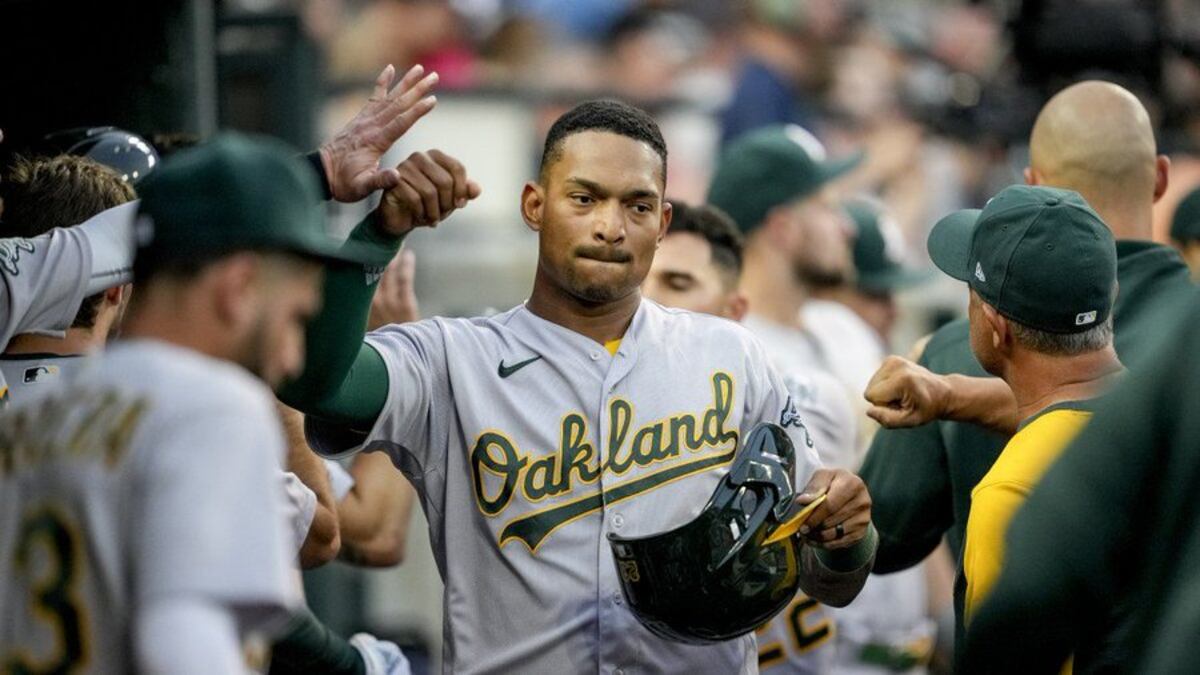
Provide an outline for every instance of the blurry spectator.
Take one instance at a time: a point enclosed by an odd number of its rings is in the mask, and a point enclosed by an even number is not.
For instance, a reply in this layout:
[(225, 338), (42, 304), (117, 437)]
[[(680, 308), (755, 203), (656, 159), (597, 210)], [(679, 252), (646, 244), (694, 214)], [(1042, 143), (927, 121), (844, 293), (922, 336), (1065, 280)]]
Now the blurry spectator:
[(745, 132), (768, 125), (791, 123), (813, 130), (817, 121), (817, 92), (826, 76), (828, 66), (825, 45), (818, 37), (819, 13), (810, 11), (818, 3), (775, 2), (768, 0), (754, 0), (749, 3), (741, 29), (741, 42), (744, 58), (738, 69), (733, 96), (721, 119), (721, 144), (725, 145)]
[(673, 96), (676, 92), (676, 85), (684, 69), (704, 47), (706, 36), (701, 25), (693, 19), (679, 14), (639, 8), (622, 17), (608, 34), (603, 46), (606, 57), (606, 82), (617, 96), (648, 106)]
[(630, 7), (635, 4), (633, 0), (515, 0), (516, 9), (518, 13), (534, 17), (553, 29), (557, 38), (565, 40), (595, 41), (611, 29)]
[(1172, 220), (1170, 235), (1173, 244), (1179, 251), (1191, 270), (1193, 280), (1200, 280), (1200, 187), (1188, 194), (1178, 205)]
[(466, 88), (476, 83), (475, 58), (464, 34), (460, 17), (446, 0), (374, 0), (365, 5), (336, 35), (330, 45), (329, 69), (334, 80), (341, 82), (369, 82), (384, 64), (394, 64), (400, 72), (419, 62), (440, 75), (439, 86), (441, 90)]
[(889, 352), (891, 335), (897, 316), (893, 292), (927, 281), (931, 276), (928, 272), (906, 268), (902, 262), (903, 241), (897, 228), (880, 204), (857, 199), (845, 206), (855, 225), (852, 255), (856, 275), (852, 281), (831, 287), (814, 288), (801, 313), (803, 322), (828, 358), (831, 371), (853, 391), (862, 392)]

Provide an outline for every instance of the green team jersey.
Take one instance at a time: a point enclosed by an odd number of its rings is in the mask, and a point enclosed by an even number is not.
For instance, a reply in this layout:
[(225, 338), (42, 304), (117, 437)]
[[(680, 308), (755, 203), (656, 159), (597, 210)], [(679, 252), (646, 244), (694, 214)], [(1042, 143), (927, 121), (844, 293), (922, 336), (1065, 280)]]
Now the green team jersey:
[(1125, 597), (1120, 651), (1108, 665), (1112, 672), (1161, 673), (1196, 672), (1195, 637), (1200, 634), (1200, 502), (1195, 497), (1200, 484), (1200, 363), (1193, 352), (1200, 341), (1200, 293), (1152, 318), (1156, 329), (1170, 335), (1152, 357), (1101, 403), (1091, 423), (1048, 472), (1011, 524), (1005, 567), (992, 593), (973, 619), (963, 655), (963, 672), (1052, 672), (1072, 653), (1092, 644), (1100, 621)]
[[(875, 572), (886, 573), (908, 568), (922, 561), (945, 536), (956, 560), (960, 554), (968, 516), (971, 491), (991, 467), (1009, 438), (971, 424), (941, 421), (909, 429), (881, 430), (876, 434), (860, 472), (873, 499), (872, 516), (880, 537)], [(1134, 367), (1161, 341), (1161, 325), (1152, 316), (1158, 308), (1192, 289), (1188, 268), (1172, 248), (1146, 241), (1117, 241), (1119, 290), (1114, 310), (1115, 346), (1125, 366)], [(960, 319), (944, 326), (933, 335), (918, 363), (934, 372), (987, 376), (970, 349), (967, 319)], [(961, 635), (961, 585), (955, 584), (956, 627)]]

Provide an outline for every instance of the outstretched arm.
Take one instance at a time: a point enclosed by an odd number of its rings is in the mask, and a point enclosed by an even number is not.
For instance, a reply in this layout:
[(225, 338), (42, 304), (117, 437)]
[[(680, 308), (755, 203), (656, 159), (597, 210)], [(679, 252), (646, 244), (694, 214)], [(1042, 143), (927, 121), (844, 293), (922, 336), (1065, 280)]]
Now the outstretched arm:
[(939, 420), (973, 423), (995, 431), (1009, 434), (1014, 433), (1019, 423), (1016, 401), (1008, 385), (998, 378), (935, 373), (905, 358), (893, 356), (887, 358), (868, 384), (864, 396), (871, 405), (866, 413), (886, 428), (908, 428)]
[(279, 391), (280, 399), (292, 407), (322, 420), (361, 431), (372, 427), (386, 399), (388, 388), (386, 369), (381, 357), (363, 342), (371, 302), (379, 277), (387, 263), (394, 257), (404, 237), (416, 227), (434, 227), (456, 210), (481, 194), (480, 186), (468, 179), (462, 163), (439, 151), (433, 150), (427, 153), (414, 153), (396, 168), (401, 182), (385, 193), (378, 208), (353, 231), (346, 245), (370, 248), (378, 253), (378, 267), (365, 269), (356, 265), (334, 265), (327, 269), (322, 311), (309, 326), (306, 364), (302, 376)]

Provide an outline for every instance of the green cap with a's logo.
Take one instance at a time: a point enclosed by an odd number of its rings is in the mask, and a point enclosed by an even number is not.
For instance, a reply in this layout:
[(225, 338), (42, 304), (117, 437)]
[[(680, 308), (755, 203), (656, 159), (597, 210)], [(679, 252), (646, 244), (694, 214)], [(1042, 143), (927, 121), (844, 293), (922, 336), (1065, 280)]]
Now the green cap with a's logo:
[(804, 198), (818, 191), (823, 185), (855, 168), (863, 158), (858, 154), (832, 161), (827, 159), (824, 146), (811, 133), (796, 125), (776, 125), (748, 132), (734, 140), (722, 154), (708, 192), (707, 202), (724, 210), (733, 218), (742, 232), (747, 233), (758, 227), (772, 209)]
[(1171, 223), (1170, 234), (1171, 238), (1179, 242), (1186, 242), (1200, 240), (1200, 188), (1196, 188), (1185, 197), (1177, 206)]
[(1078, 193), (1069, 190), (1021, 185), (1004, 189), (987, 203), (983, 210), (961, 210), (938, 221), (928, 237), (928, 251), (933, 262), (949, 276), (964, 281), (1002, 315), (1028, 327), (1059, 334), (1082, 332), (1109, 319), (1116, 289), (1116, 247), (1111, 231)]
[(289, 252), (321, 259), (365, 263), (376, 263), (364, 249), (346, 247), (326, 233), (323, 198), (312, 170), (284, 143), (269, 138), (226, 133), (170, 158), (139, 185), (139, 218), (135, 230), (137, 256), (153, 256), (160, 259), (180, 260), (245, 250)]

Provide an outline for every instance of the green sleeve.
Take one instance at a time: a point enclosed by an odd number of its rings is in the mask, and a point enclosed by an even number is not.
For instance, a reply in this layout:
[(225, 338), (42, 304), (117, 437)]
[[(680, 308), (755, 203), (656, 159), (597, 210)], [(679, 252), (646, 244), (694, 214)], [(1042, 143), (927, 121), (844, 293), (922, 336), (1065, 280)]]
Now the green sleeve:
[(348, 641), (334, 633), (306, 609), (294, 614), (281, 637), (273, 646), (269, 675), (283, 675), (318, 672), (339, 675), (365, 675), (366, 668), (361, 655)]
[(353, 230), (346, 244), (360, 251), (367, 250), (377, 257), (378, 268), (346, 263), (332, 263), (327, 267), (324, 284), (322, 309), (309, 325), (306, 337), (306, 359), (301, 376), (285, 385), (278, 393), (284, 403), (305, 413), (339, 424), (364, 429), (371, 427), (385, 403), (388, 385), (386, 369), (381, 357), (363, 342), (370, 305), (378, 280), (378, 274), (400, 247), (401, 239), (387, 236), (375, 229), (372, 217), (368, 217)]
[[(1117, 634), (1126, 649), (1143, 648), (1152, 637), (1151, 627), (1174, 597), (1164, 580), (1172, 577), (1182, 560), (1178, 533), (1194, 530), (1191, 487), (1197, 474), (1195, 425), (1185, 412), (1200, 400), (1200, 383), (1193, 351), (1200, 338), (1200, 322), (1191, 320), (1191, 329), (1178, 332), (1168, 347), (1158, 353), (1143, 371), (1134, 373), (1098, 407), (1093, 420), (1036, 487), (1008, 530), (1005, 566), (993, 590), (970, 625), (962, 658), (963, 672), (1050, 672), (1074, 651), (1077, 671), (1088, 670), (1079, 657)], [(1112, 625), (1112, 612), (1131, 596), (1138, 611), (1150, 611), (1129, 624)], [(1137, 654), (1125, 653), (1124, 672), (1163, 672), (1133, 667)], [(1196, 303), (1187, 308), (1200, 317)]]
[(920, 563), (936, 548), (953, 521), (951, 484), (941, 435), (936, 423), (909, 429), (880, 429), (875, 435), (860, 473), (872, 497), (872, 518), (879, 533), (879, 545), (874, 570), (879, 573), (896, 572)]

